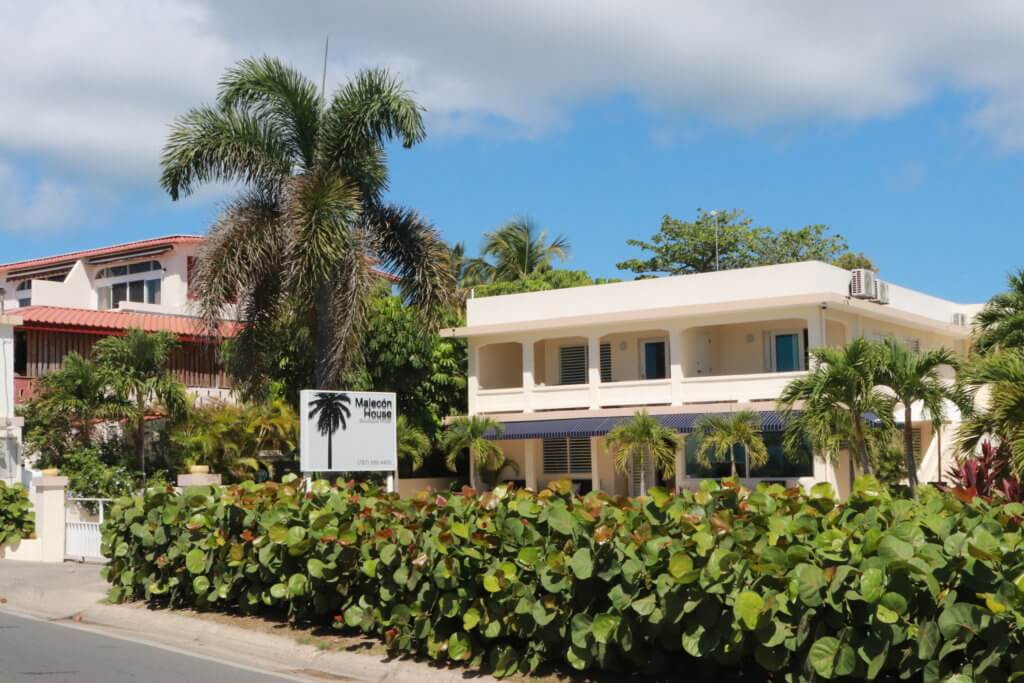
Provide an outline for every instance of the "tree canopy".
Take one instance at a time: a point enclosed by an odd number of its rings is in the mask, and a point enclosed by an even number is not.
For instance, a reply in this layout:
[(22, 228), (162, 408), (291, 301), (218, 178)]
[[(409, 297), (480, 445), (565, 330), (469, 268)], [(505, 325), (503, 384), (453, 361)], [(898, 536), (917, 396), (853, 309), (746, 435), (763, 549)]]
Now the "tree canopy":
[[(845, 238), (838, 234), (830, 234), (828, 225), (816, 224), (793, 230), (757, 226), (739, 210), (713, 211), (699, 210), (696, 220), (684, 221), (665, 214), (659, 230), (649, 241), (632, 239), (626, 243), (652, 254), (646, 258), (625, 260), (617, 264), (618, 269), (631, 271), (640, 276), (661, 274), (678, 275), (813, 260), (828, 262), (844, 268), (873, 267), (871, 261), (862, 254), (851, 252)], [(718, 262), (716, 267), (716, 230)]]

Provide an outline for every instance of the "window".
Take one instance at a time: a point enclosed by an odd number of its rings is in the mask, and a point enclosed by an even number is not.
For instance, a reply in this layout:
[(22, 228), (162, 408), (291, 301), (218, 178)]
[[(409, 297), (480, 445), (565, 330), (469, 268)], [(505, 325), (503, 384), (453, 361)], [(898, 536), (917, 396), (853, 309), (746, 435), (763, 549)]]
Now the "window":
[(666, 376), (665, 342), (661, 340), (641, 342), (642, 352), (642, 379), (664, 379)]
[(567, 475), (571, 477), (578, 475), (582, 478), (589, 478), (591, 474), (591, 443), (589, 438), (569, 438), (567, 439), (544, 439), (543, 444), (543, 469), (545, 474)]
[(16, 288), (16, 291), (31, 291), (31, 282), (30, 278), (29, 280), (24, 280), (19, 283)]
[(112, 286), (112, 295), (111, 300), (112, 304), (112, 308), (117, 308), (122, 301), (126, 301), (128, 297), (127, 295), (128, 283), (120, 283)]
[[(745, 450), (741, 447), (736, 447), (735, 454), (738, 475), (742, 477), (772, 479), (805, 477), (813, 475), (813, 459), (809, 448), (804, 449), (798, 454), (787, 456), (783, 447), (783, 434), (779, 432), (763, 432), (762, 436), (768, 451), (768, 461), (759, 467), (748, 470)], [(695, 459), (700, 440), (692, 434), (686, 438), (686, 476), (692, 478), (719, 478), (731, 476), (731, 466), (729, 462), (712, 462), (708, 467), (701, 464)]]
[(129, 301), (139, 303), (145, 303), (145, 281), (141, 280), (135, 280), (128, 283), (129, 293), (128, 297)]
[(921, 428), (912, 428), (912, 451), (915, 458), (920, 459), (922, 455), (922, 432)]
[(27, 298), (19, 298), (17, 301), (18, 307), (26, 307), (31, 306), (31, 297)]
[(104, 279), (123, 276), (131, 274), (136, 274), (162, 270), (162, 266), (160, 262), (155, 260), (151, 260), (125, 265), (110, 266), (100, 269), (96, 275), (96, 279)]
[(138, 303), (159, 304), (161, 300), (161, 279), (144, 280), (140, 279), (117, 283), (97, 288), (98, 306), (100, 310), (116, 309), (122, 301), (127, 301)]
[(161, 280), (159, 279), (146, 280), (146, 302), (153, 304), (161, 304)]
[(560, 348), (560, 378), (559, 385), (586, 384), (588, 372), (587, 365), (587, 347), (583, 345), (565, 346)]
[(600, 346), (600, 375), (602, 383), (612, 382), (612, 368), (611, 347), (611, 343), (602, 343)]
[(773, 332), (770, 336), (771, 369), (776, 372), (790, 372), (802, 370), (804, 354), (802, 339), (800, 332)]

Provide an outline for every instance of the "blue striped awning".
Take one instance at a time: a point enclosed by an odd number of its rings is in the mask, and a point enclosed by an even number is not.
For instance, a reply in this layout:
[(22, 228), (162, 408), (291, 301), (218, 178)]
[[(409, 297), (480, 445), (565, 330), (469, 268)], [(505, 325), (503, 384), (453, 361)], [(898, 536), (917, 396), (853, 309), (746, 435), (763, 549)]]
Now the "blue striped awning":
[[(493, 440), (512, 440), (554, 438), (579, 438), (605, 435), (619, 424), (631, 419), (631, 416), (589, 417), (511, 421), (502, 423), (506, 431), (499, 436), (492, 431), (486, 437)], [(713, 414), (725, 415), (730, 413), (689, 413), (654, 415), (654, 417), (665, 426), (683, 433), (689, 433), (695, 431), (697, 423), (706, 415)], [(785, 425), (781, 414), (776, 411), (757, 411), (761, 416), (763, 432), (776, 432), (783, 431)]]

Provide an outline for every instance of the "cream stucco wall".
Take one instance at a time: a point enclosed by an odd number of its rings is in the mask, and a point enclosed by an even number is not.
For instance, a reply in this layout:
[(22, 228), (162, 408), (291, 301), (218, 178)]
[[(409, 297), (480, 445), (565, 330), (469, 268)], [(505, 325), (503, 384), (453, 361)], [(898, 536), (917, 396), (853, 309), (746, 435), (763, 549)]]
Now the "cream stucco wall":
[(479, 348), (479, 385), (481, 389), (522, 387), (523, 349), (522, 344), (514, 342), (504, 342), (484, 345)]

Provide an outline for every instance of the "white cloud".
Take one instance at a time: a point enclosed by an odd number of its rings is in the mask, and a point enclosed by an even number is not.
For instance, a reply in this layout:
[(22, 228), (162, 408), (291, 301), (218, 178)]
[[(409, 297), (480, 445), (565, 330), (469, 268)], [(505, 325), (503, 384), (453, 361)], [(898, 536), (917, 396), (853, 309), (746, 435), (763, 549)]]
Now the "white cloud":
[(50, 178), (31, 181), (16, 172), (13, 166), (0, 159), (0, 232), (16, 233), (27, 237), (40, 232), (56, 231), (79, 219), (82, 206), (82, 197), (78, 188)]
[(73, 3), (45, 1), (0, 5), (0, 41), (8, 58), (0, 62), (4, 95), (0, 113), (0, 151), (41, 156), (89, 173), (153, 184), (158, 174), (158, 155), (168, 124), (189, 107), (212, 98), (221, 71), (240, 57), (265, 53), (283, 57), (316, 78), (325, 34), (332, 38), (328, 82), (337, 83), (358, 66), (381, 64), (397, 69), (429, 111), (431, 134), (540, 136), (569, 125), (574, 107), (616, 96), (635, 97), (664, 121), (680, 115), (747, 129), (776, 123), (854, 121), (893, 116), (949, 90), (979, 103), (966, 122), (1009, 151), (1024, 147), (1024, 3), (1000, 0), (968, 6), (953, 0), (840, 3), (799, 0), (783, 3), (651, 0), (641, 3), (590, 0), (444, 1), (395, 0), (384, 3), (198, 1), (194, 0), (96, 0)]

